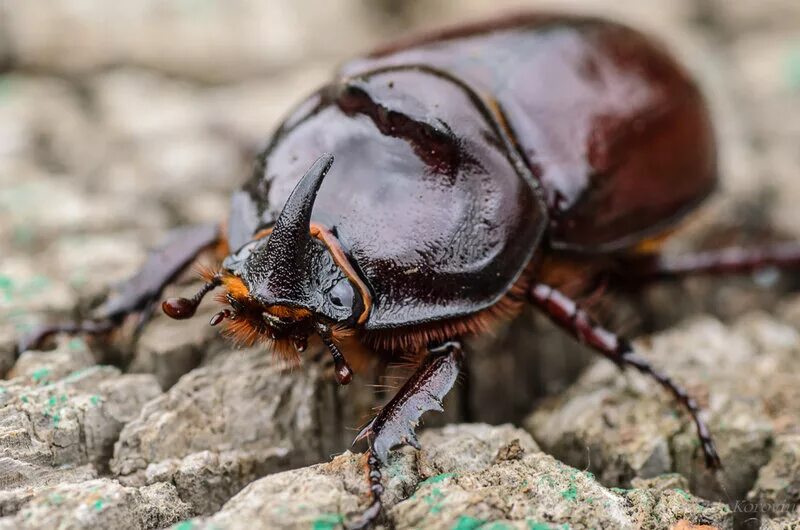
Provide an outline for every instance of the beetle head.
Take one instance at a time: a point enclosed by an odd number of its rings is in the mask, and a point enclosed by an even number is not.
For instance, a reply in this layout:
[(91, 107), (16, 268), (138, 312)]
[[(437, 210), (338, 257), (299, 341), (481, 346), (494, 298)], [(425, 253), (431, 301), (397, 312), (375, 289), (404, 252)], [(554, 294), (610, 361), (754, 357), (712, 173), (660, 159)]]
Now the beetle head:
[(325, 176), (333, 163), (333, 155), (324, 155), (317, 160), (296, 186), (287, 200), (268, 237), (255, 241), (250, 248), (226, 260), (223, 266), (242, 279), (247, 286), (251, 300), (270, 311), (274, 308), (280, 308), (277, 313), (299, 313), (310, 312), (329, 321), (341, 323), (354, 322), (356, 293), (348, 278), (334, 260), (331, 250), (323, 239), (312, 237), (312, 231), (319, 235), (320, 229), (312, 230), (311, 215), (315, 198)]
[(222, 285), (226, 291), (216, 298), (231, 307), (212, 317), (212, 326), (226, 321), (226, 333), (241, 343), (251, 345), (258, 341), (268, 342), (276, 352), (293, 355), (305, 349), (309, 337), (317, 332), (333, 355), (339, 382), (348, 383), (352, 374), (335, 343), (336, 336), (354, 327), (358, 319), (364, 314), (366, 290), (350, 266), (334, 235), (324, 227), (311, 224), (311, 213), (318, 190), (333, 161), (332, 154), (320, 157), (298, 183), (287, 200), (280, 215), (272, 228), (262, 231), (251, 241), (225, 259), (221, 273), (208, 275), (206, 287), (193, 299), (167, 300), (163, 306), (166, 313), (176, 318), (189, 318), (203, 295), (217, 285)]

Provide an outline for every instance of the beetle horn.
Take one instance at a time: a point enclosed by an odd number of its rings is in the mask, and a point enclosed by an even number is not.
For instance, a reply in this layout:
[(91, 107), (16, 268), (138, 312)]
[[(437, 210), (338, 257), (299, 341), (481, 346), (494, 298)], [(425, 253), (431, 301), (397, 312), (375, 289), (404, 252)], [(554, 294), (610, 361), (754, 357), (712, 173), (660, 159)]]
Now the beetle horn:
[(309, 275), (305, 274), (308, 263), (308, 249), (312, 242), (310, 231), (311, 214), (316, 196), (323, 180), (332, 165), (334, 158), (332, 154), (323, 154), (311, 167), (298, 183), (288, 198), (276, 222), (266, 245), (258, 250), (263, 253), (267, 277), (265, 282), (259, 282), (261, 287), (254, 294), (266, 303), (276, 303), (297, 294), (302, 289)]

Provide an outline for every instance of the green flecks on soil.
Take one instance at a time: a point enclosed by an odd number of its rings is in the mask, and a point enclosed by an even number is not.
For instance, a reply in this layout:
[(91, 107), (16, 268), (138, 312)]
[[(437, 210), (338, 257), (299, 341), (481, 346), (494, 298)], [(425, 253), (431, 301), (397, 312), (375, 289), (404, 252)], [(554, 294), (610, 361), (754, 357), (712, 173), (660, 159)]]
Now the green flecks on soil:
[(689, 500), (691, 499), (691, 495), (684, 490), (679, 488), (675, 488), (674, 491), (675, 491), (681, 495), (687, 500)]
[(58, 493), (53, 493), (48, 497), (48, 501), (52, 504), (57, 506), (61, 504), (64, 500), (64, 496)]
[(71, 382), (81, 378), (88, 371), (94, 368), (94, 367), (90, 368), (82, 368), (74, 371), (67, 375), (63, 380)]
[(561, 492), (561, 497), (567, 500), (574, 501), (577, 499), (578, 492), (576, 487), (573, 483), (570, 486)]
[(578, 492), (577, 487), (575, 481), (578, 471), (573, 471), (569, 477), (569, 486), (565, 489), (561, 491), (561, 496), (566, 500), (572, 501), (576, 501), (578, 496)]
[(343, 516), (340, 514), (323, 514), (313, 521), (312, 526), (312, 530), (333, 530), (343, 524)]
[(502, 522), (489, 522), (491, 523), (486, 523), (480, 526), (480, 530), (510, 530), (510, 526)]
[(89, 400), (92, 406), (97, 407), (100, 402), (101, 399), (100, 396), (96, 395), (91, 395), (93, 396), (90, 396)]
[(442, 482), (446, 479), (456, 477), (455, 473), (444, 473), (431, 477), (419, 483), (418, 487), (428, 484), (436, 484)]
[(182, 521), (177, 523), (172, 526), (170, 530), (190, 530), (194, 527), (194, 523), (193, 520), (189, 519), (189, 520)]
[(76, 351), (86, 349), (85, 343), (82, 338), (77, 337), (73, 337), (75, 338), (70, 339), (68, 343), (68, 348), (73, 351)]
[(35, 276), (26, 282), (15, 282), (10, 276), (4, 275), (0, 275), (0, 294), (4, 302), (12, 302), (17, 297), (24, 299), (29, 299), (45, 291), (50, 286), (51, 282), (48, 277), (40, 275)]
[(97, 511), (101, 511), (103, 508), (105, 504), (105, 499), (101, 498), (96, 500), (93, 504), (93, 508)]
[(46, 383), (47, 379), (50, 375), (50, 368), (36, 368), (31, 375), (31, 380), (38, 385), (39, 384)]
[(800, 90), (800, 44), (796, 44), (787, 54), (784, 66), (784, 73), (787, 85), (792, 90)]
[(424, 501), (430, 506), (430, 513), (435, 514), (441, 512), (443, 506), (442, 506), (441, 502), (446, 495), (438, 488), (433, 488), (432, 492), (424, 497)]
[(68, 399), (67, 395), (63, 394), (59, 396), (54, 395), (49, 397), (44, 407), (44, 412), (43, 414), (45, 418), (50, 418), (54, 428), (57, 428), (62, 418), (61, 412), (62, 412), (61, 406), (67, 403)]
[(14, 287), (13, 280), (9, 277), (5, 275), (0, 275), (0, 293), (4, 302), (11, 302), (13, 298), (13, 293)]
[(552, 528), (551, 526), (545, 523), (528, 520), (527, 523), (528, 530), (551, 530)]
[(455, 524), (452, 528), (452, 530), (475, 530), (479, 528), (483, 525), (485, 521), (470, 516), (462, 515), (458, 519)]
[(7, 392), (6, 388), (2, 386), (0, 386), (0, 394), (3, 394)]
[(20, 395), (20, 400), (24, 403), (28, 403), (28, 397), (26, 395), (22, 395), (21, 397)]

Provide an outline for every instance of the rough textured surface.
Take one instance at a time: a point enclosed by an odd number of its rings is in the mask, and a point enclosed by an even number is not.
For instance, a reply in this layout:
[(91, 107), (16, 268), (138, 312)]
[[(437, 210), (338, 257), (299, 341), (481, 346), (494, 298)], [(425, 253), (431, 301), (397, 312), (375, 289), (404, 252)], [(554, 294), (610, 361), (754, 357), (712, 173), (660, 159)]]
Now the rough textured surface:
[[(729, 495), (740, 500), (751, 487), (760, 468), (767, 462), (776, 433), (800, 431), (800, 394), (797, 383), (800, 378), (800, 336), (794, 328), (774, 321), (763, 315), (750, 315), (727, 327), (712, 319), (702, 319), (639, 343), (647, 358), (665, 369), (701, 399), (726, 468), (722, 481)], [(725, 498), (714, 477), (707, 472), (689, 419), (677, 410), (670, 397), (648, 379), (633, 373), (621, 374), (611, 363), (601, 362), (591, 367), (569, 390), (538, 409), (527, 421), (528, 427), (545, 449), (573, 466), (588, 466), (604, 483), (627, 486), (632, 478), (676, 471), (690, 478), (692, 490), (711, 498)]]
[(331, 426), (358, 425), (344, 397), (347, 389), (335, 399), (334, 384), (318, 365), (288, 372), (258, 349), (225, 352), (208, 364), (189, 373), (163, 395), (147, 404), (138, 417), (125, 426), (116, 445), (110, 469), (126, 483), (141, 484), (163, 481), (173, 482), (183, 498), (199, 513), (210, 513), (250, 481), (267, 473), (317, 462), (347, 446), (353, 435), (340, 427), (332, 433)]
[[(357, 456), (346, 454), (325, 465), (261, 477), (329, 459), (345, 450), (373, 404), (368, 373), (343, 390), (334, 388), (325, 365), (309, 361), (301, 370), (281, 371), (260, 351), (236, 351), (206, 326), (212, 303), (194, 321), (177, 323), (158, 316), (135, 340), (132, 320), (108, 342), (60, 337), (50, 352), (28, 352), (14, 363), (13, 341), (40, 321), (83, 315), (141, 263), (147, 250), (173, 226), (224, 219), (229, 192), (249, 174), (255, 152), (297, 100), (324, 80), (336, 63), (384, 39), (418, 28), (477, 18), (521, 6), (517, 0), (368, 1), (150, 0), (121, 4), (98, 0), (8, 1), (0, 2), (0, 377), (0, 493), (0, 528), (158, 528), (195, 516), (250, 527), (244, 514), (271, 514), (299, 526), (289, 515), (318, 515), (319, 528), (336, 526), (339, 515), (364, 507), (364, 483)], [(583, 525), (600, 522), (595, 495), (623, 508), (619, 520), (690, 529), (690, 522), (777, 528), (799, 523), (797, 458), (800, 303), (797, 277), (766, 272), (753, 277), (687, 280), (623, 296), (612, 294), (592, 308), (611, 328), (653, 338), (637, 341), (647, 357), (688, 386), (708, 408), (710, 423), (727, 464), (725, 480), (735, 519), (679, 490), (711, 499), (727, 498), (701, 465), (691, 427), (663, 393), (635, 374), (621, 375), (604, 361), (592, 365), (574, 386), (570, 386), (593, 357), (531, 312), (470, 345), (469, 377), (448, 399), (446, 415), (426, 417), (427, 426), (464, 420), (527, 425), (543, 449), (576, 468), (595, 472), (598, 482), (537, 451), (530, 439), (513, 430), (527, 451), (522, 459), (493, 460), (507, 438), (477, 443), (473, 426), (426, 434), (424, 454), (402, 453), (391, 470), (389, 518), (399, 526), (477, 527)], [(770, 232), (800, 238), (800, 154), (800, 13), (797, 0), (530, 0), (525, 8), (552, 7), (614, 17), (656, 34), (685, 61), (708, 95), (720, 139), (721, 189), (668, 250), (763, 240)], [(281, 512), (290, 491), (309, 495), (310, 502), (292, 512)], [(192, 273), (166, 294), (193, 292)], [(544, 395), (551, 397), (535, 416), (524, 421)], [(429, 481), (451, 471), (459, 476)]]
[(790, 520), (794, 520), (795, 525), (800, 524), (800, 437), (796, 434), (788, 434), (777, 437), (770, 461), (760, 469), (757, 481), (745, 501), (740, 503), (744, 510), (750, 513), (761, 513), (770, 518), (773, 524), (778, 524), (784, 518), (783, 524), (789, 525)]
[(73, 484), (63, 484), (42, 489), (14, 515), (0, 519), (0, 530), (34, 530), (44, 528), (81, 529), (88, 528), (131, 528), (154, 529), (163, 528), (181, 520), (191, 513), (189, 508), (178, 496), (174, 486), (162, 483), (140, 488), (124, 487), (116, 481), (105, 478), (101, 478)]
[[(683, 520), (696, 524), (713, 524), (720, 528), (731, 528), (732, 515), (727, 506), (704, 501), (685, 492), (680, 481), (653, 481), (637, 489), (612, 491), (599, 484), (591, 474), (568, 466), (539, 451), (535, 443), (524, 431), (507, 426), (493, 427), (481, 424), (466, 424), (425, 431), (420, 440), (425, 448), (419, 454), (408, 450), (397, 453), (390, 461), (384, 482), (387, 486), (387, 527), (444, 529), (459, 528), (557, 528), (565, 524), (574, 529), (603, 528), (664, 528)], [(346, 452), (329, 463), (277, 474), (256, 481), (232, 499), (214, 516), (196, 521), (200, 528), (310, 528), (327, 523), (331, 527), (348, 520), (366, 507), (363, 457)]]
[(96, 365), (81, 339), (62, 341), (57, 349), (49, 352), (30, 352), (22, 356), (11, 373), (14, 377), (0, 385), (0, 514), (7, 515), (15, 513), (29, 500), (56, 483), (74, 483), (94, 478), (100, 473), (107, 472), (114, 445), (124, 424), (137, 416), (142, 405), (162, 392), (152, 375), (123, 374), (115, 367)]

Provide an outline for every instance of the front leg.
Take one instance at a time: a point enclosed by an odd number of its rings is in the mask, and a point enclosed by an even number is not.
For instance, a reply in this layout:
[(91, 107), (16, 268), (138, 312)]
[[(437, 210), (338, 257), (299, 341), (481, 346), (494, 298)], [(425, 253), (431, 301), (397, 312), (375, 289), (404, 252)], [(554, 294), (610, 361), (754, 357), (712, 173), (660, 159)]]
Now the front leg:
[(121, 324), (126, 316), (139, 312), (144, 315), (140, 324), (144, 323), (151, 314), (153, 305), (163, 289), (203, 251), (222, 239), (218, 225), (206, 224), (186, 227), (171, 231), (164, 243), (149, 254), (146, 261), (136, 274), (121, 285), (117, 292), (95, 311), (92, 318), (77, 322), (65, 322), (41, 326), (20, 340), (17, 350), (18, 354), (37, 347), (48, 337), (59, 332), (71, 333), (104, 334)]
[(393, 447), (405, 444), (420, 448), (414, 431), (423, 413), (432, 410), (442, 412), (443, 408), (442, 401), (454, 384), (461, 369), (463, 354), (461, 344), (456, 341), (449, 341), (428, 349), (428, 353), (414, 373), (392, 399), (358, 435), (356, 441), (368, 437), (369, 449), (367, 457), (368, 473), (372, 503), (356, 522), (347, 527), (351, 529), (367, 528), (375, 522), (380, 515), (382, 508), (381, 466), (387, 462), (388, 454)]
[(721, 463), (708, 427), (701, 417), (698, 404), (688, 393), (668, 376), (655, 369), (647, 360), (635, 353), (629, 341), (600, 326), (572, 300), (557, 290), (545, 284), (535, 284), (530, 291), (529, 297), (532, 303), (538, 307), (557, 325), (568, 332), (576, 339), (614, 362), (621, 367), (630, 366), (651, 377), (674, 396), (678, 402), (686, 408), (695, 424), (705, 457), (707, 467), (714, 470), (721, 468)]

